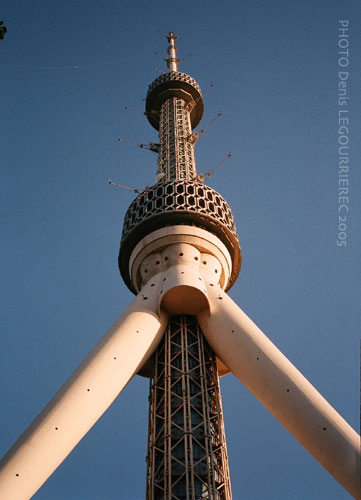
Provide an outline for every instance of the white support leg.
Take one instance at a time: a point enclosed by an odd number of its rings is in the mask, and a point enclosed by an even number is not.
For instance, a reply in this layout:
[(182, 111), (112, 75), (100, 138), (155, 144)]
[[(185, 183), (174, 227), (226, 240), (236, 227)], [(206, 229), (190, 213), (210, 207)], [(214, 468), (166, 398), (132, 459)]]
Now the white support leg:
[(198, 314), (198, 320), (202, 330), (211, 346), (223, 362), (271, 413), (355, 499), (360, 499), (360, 437), (350, 426), (330, 405), (306, 379), (232, 300), (214, 282), (207, 280), (207, 287), (210, 310), (205, 310)]
[(29, 500), (41, 486), (106, 410), (129, 381), (155, 350), (167, 325), (168, 318), (165, 313), (158, 314), (158, 294), (160, 274), (148, 282), (129, 306), (90, 353), (49, 403), (8, 452), (0, 463), (0, 500)]

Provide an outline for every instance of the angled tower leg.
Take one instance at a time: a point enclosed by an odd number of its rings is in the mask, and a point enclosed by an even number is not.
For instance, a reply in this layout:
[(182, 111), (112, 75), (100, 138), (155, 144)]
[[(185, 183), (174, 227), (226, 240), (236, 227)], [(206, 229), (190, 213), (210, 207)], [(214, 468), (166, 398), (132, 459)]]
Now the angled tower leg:
[(354, 498), (360, 499), (360, 437), (263, 333), (230, 298), (217, 286), (208, 286), (207, 287), (210, 310), (201, 312), (198, 316), (199, 323), (210, 345), (226, 365), (272, 414)]
[(160, 277), (156, 277), (147, 284), (73, 374), (0, 462), (0, 500), (28, 500), (40, 487), (67, 456), (111, 404), (127, 383), (152, 354), (162, 336), (168, 321), (166, 314), (157, 315), (158, 297), (157, 291)]

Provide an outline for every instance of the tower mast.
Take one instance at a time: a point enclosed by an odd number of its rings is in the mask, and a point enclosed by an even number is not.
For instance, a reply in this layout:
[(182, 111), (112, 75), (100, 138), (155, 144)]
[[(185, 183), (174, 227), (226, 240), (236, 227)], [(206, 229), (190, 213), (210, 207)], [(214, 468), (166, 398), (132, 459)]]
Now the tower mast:
[[(150, 378), (146, 500), (176, 499), (191, 500), (206, 498), (217, 500), (232, 500), (216, 356), (206, 341), (195, 317), (189, 314), (171, 315), (165, 334), (150, 362), (143, 372), (147, 371)], [(169, 195), (164, 198), (172, 203), (163, 207), (163, 211), (149, 216), (148, 221), (155, 223), (158, 217), (159, 228), (181, 224), (190, 224), (198, 226), (199, 201), (207, 213), (207, 199), (205, 195), (205, 186), (198, 182), (194, 152), (195, 135), (191, 130), (198, 124), (203, 112), (203, 99), (199, 86), (189, 75), (178, 72), (177, 50), (174, 42), (178, 38), (171, 32), (166, 36), (169, 42), (167, 64), (170, 71), (156, 79), (149, 87), (146, 103), (147, 115), (151, 124), (159, 131), (158, 181), (147, 196), (154, 192), (154, 202), (141, 201), (125, 218), (125, 231), (129, 220), (133, 215), (136, 223), (133, 232), (142, 225), (139, 208), (145, 205), (147, 215), (158, 205), (164, 202), (163, 192)], [(181, 238), (178, 244), (165, 247), (166, 253), (170, 252), (180, 265), (186, 256), (195, 262), (200, 261), (200, 251), (189, 244), (183, 228), (177, 233)], [(155, 266), (162, 264), (159, 252), (150, 252), (143, 261), (155, 260)], [(128, 236), (125, 232), (120, 253), (121, 263), (122, 251)], [(148, 274), (150, 270), (144, 266), (143, 275)], [(204, 230), (202, 237), (208, 239), (208, 234)], [(206, 256), (202, 262), (207, 266)], [(193, 205), (186, 203), (193, 200)], [(192, 221), (188, 220), (191, 212)]]

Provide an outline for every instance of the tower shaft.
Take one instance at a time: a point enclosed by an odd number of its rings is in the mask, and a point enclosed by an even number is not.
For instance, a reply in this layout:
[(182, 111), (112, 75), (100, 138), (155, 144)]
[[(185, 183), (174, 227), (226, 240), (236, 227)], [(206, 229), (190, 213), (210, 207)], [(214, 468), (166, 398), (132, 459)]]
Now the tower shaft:
[(130, 206), (125, 217), (119, 259), (119, 268), (126, 283), (133, 292), (140, 293), (144, 285), (160, 272), (164, 272), (159, 293), (158, 310), (168, 312), (170, 319), (165, 334), (155, 352), (151, 363), (141, 368), (141, 374), (150, 377), (148, 449), (147, 454), (147, 481), (146, 500), (232, 500), (217, 365), (219, 361), (205, 339), (195, 317), (197, 307), (207, 307), (206, 292), (201, 269), (207, 269), (215, 284), (221, 283), (224, 288), (229, 287), (237, 276), (240, 266), (240, 249), (231, 211), (221, 196), (202, 182), (197, 176), (194, 148), (199, 133), (193, 131), (200, 121), (203, 113), (203, 97), (198, 83), (189, 75), (178, 71), (177, 50), (174, 43), (177, 38), (171, 31), (167, 37), (169, 44), (167, 61), (169, 72), (161, 75), (149, 85), (146, 100), (146, 115), (152, 126), (159, 131), (157, 182), (138, 196)]
[(175, 180), (190, 180), (194, 179), (196, 175), (196, 171), (192, 131), (191, 125), (189, 105), (182, 99), (177, 97), (173, 97), (166, 100), (161, 106), (159, 136), (159, 142), (158, 173), (164, 174), (164, 181)]
[[(216, 356), (207, 343), (194, 316), (183, 314), (171, 317), (164, 337), (153, 356), (151, 372), (149, 403), (149, 425), (147, 459), (147, 483), (146, 500), (194, 500), (206, 498), (210, 500), (231, 500), (231, 493)], [(200, 88), (193, 78), (186, 74), (178, 72), (177, 50), (173, 42), (177, 39), (171, 31), (167, 37), (169, 42), (167, 63), (170, 71), (157, 79), (150, 85), (147, 96), (147, 116), (152, 125), (159, 130), (158, 170), (157, 175), (157, 196), (161, 198), (161, 185), (166, 186), (166, 201), (175, 202), (175, 210), (188, 210), (192, 206), (185, 201), (185, 183), (192, 183), (192, 192), (195, 193), (197, 177), (194, 147), (198, 134), (191, 129), (198, 124), (203, 112), (203, 101)], [(172, 225), (169, 213), (164, 206), (162, 227)], [(184, 251), (175, 252), (181, 262)], [(192, 202), (196, 204), (196, 197), (192, 196)], [(162, 262), (155, 257), (156, 264)], [(178, 183), (174, 188), (170, 183)], [(159, 210), (163, 203), (159, 201)], [(176, 196), (172, 196), (174, 189)]]
[(196, 500), (206, 498), (212, 500), (231, 500), (231, 493), (218, 374), (215, 355), (206, 342), (195, 317), (183, 315), (171, 317), (164, 336), (152, 359), (152, 377), (150, 382), (147, 469), (147, 485), (146, 500)]

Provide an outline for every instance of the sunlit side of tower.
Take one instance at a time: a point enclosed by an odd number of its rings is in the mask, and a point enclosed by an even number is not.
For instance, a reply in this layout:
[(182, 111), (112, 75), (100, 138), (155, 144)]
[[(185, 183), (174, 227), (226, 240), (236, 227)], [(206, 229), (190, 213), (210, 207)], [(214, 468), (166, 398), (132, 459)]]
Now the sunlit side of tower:
[[(157, 183), (136, 198), (126, 213), (119, 257), (119, 265), (122, 276), (131, 290), (137, 292), (153, 275), (169, 265), (179, 265), (178, 276), (170, 276), (170, 280), (179, 280), (185, 273), (181, 268), (184, 263), (198, 272), (201, 265), (225, 285), (234, 280), (239, 269), (240, 251), (231, 211), (221, 196), (201, 182), (197, 176), (194, 147), (198, 134), (192, 131), (203, 115), (203, 100), (200, 87), (191, 76), (177, 71), (179, 62), (174, 43), (176, 38), (172, 32), (167, 36), (169, 44), (167, 61), (169, 72), (161, 75), (149, 87), (146, 102), (146, 114), (153, 127), (159, 131)], [(199, 296), (194, 296), (185, 282), (184, 295), (189, 295), (190, 301), (171, 290), (166, 297), (167, 280), (166, 276), (160, 295), (164, 294), (163, 305), (171, 315), (165, 334), (151, 360), (142, 371), (150, 380), (146, 494), (146, 500), (176, 499), (191, 500), (204, 498), (231, 500), (231, 490), (216, 356), (205, 339), (192, 310), (192, 300), (200, 301)], [(237, 263), (236, 270), (227, 277), (215, 254), (229, 255), (230, 251)], [(228, 370), (217, 361), (224, 374)], [(190, 314), (176, 314), (180, 311)], [(224, 267), (231, 267), (228, 262)]]

